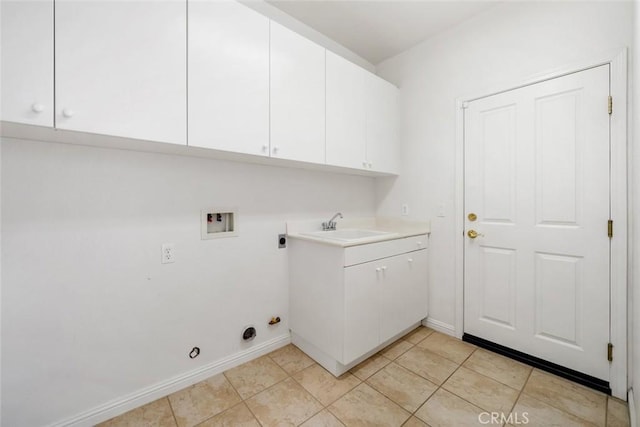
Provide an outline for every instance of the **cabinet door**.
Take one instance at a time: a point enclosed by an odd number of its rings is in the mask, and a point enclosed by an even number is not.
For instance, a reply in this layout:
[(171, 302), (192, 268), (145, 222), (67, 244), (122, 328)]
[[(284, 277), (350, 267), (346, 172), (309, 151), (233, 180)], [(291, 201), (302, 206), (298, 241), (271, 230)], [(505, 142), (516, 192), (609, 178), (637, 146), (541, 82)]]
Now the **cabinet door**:
[(379, 282), (382, 278), (380, 272), (376, 272), (376, 261), (344, 268), (345, 279), (344, 284), (344, 341), (343, 364), (347, 364), (374, 348), (380, 343), (379, 328), (380, 307), (379, 300)]
[(163, 1), (87, 1), (57, 0), (55, 13), (56, 61), (56, 128), (182, 144), (186, 144), (186, 1), (171, 0)]
[(367, 81), (367, 115), (366, 119), (367, 159), (371, 170), (383, 172), (398, 173), (399, 165), (398, 109), (398, 89), (390, 83), (385, 81), (374, 75), (369, 75)]
[(427, 250), (419, 250), (381, 260), (384, 279), (381, 283), (380, 292), (381, 309), (380, 314), (380, 341), (384, 342), (419, 321), (427, 317)]
[(365, 83), (368, 72), (332, 52), (326, 51), (326, 160), (327, 164), (361, 169), (367, 167), (366, 155), (365, 90)]
[(1, 101), (0, 108), (2, 120), (21, 123), (53, 127), (54, 60), (53, 0), (34, 1), (4, 1), (0, 2), (1, 16), (0, 28), (1, 78)]
[(270, 82), (271, 86), (271, 156), (276, 157), (318, 163), (325, 163), (325, 49), (307, 39), (272, 21), (271, 28)]
[(269, 155), (269, 19), (239, 3), (227, 0), (189, 0), (189, 41), (188, 70), (189, 86), (188, 90), (189, 118), (188, 145), (259, 155)]

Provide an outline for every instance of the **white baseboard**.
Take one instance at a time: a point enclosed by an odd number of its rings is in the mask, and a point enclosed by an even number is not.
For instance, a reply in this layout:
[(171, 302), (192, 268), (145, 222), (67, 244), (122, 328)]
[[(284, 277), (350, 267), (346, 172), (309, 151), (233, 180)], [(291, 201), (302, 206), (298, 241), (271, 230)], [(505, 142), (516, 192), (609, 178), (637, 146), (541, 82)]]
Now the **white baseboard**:
[(637, 422), (637, 417), (635, 404), (633, 388), (631, 388), (630, 390), (629, 388), (627, 399), (629, 412), (630, 426), (631, 427), (638, 427)]
[(156, 400), (222, 372), (273, 351), (290, 343), (292, 339), (288, 333), (260, 344), (176, 377), (158, 383), (121, 398), (96, 407), (64, 420), (49, 425), (49, 427), (90, 427), (133, 409)]
[(456, 337), (456, 332), (454, 326), (444, 322), (434, 319), (428, 318), (422, 322), (423, 325), (442, 333), (452, 336)]

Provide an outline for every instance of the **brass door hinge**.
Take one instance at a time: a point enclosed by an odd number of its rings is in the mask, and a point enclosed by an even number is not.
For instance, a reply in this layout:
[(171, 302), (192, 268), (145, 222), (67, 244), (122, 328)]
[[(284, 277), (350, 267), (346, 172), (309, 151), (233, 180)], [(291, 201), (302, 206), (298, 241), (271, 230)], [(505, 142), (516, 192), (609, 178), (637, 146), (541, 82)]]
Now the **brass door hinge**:
[(609, 238), (612, 238), (613, 236), (613, 220), (608, 220), (607, 229), (607, 233)]
[(613, 347), (614, 347), (612, 343), (608, 343), (607, 348), (607, 358), (610, 363), (613, 359)]
[(613, 110), (613, 100), (611, 95), (609, 95), (608, 98), (608, 114), (611, 115)]

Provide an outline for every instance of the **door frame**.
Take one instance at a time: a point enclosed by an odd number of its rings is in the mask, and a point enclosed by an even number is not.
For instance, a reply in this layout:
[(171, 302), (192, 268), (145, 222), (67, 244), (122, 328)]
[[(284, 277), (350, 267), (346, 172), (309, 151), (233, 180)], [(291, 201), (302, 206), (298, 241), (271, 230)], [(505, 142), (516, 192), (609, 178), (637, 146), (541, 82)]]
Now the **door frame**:
[[(610, 117), (610, 216), (614, 221), (614, 236), (611, 240), (610, 283), (610, 339), (614, 346), (614, 356), (610, 368), (610, 385), (613, 396), (627, 400), (627, 303), (627, 277), (628, 253), (627, 249), (628, 231), (627, 227), (628, 205), (627, 164), (628, 160), (627, 127), (627, 61), (627, 47), (620, 50), (610, 51), (585, 61), (566, 65), (540, 73), (523, 80), (486, 89), (456, 99), (455, 185), (454, 193), (455, 235), (455, 335), (460, 339), (464, 331), (464, 124), (464, 107), (468, 102), (588, 69), (602, 65), (610, 65), (610, 88), (613, 99), (613, 113)], [(607, 350), (603, 348), (603, 358)], [(602, 224), (604, 233), (606, 224)]]

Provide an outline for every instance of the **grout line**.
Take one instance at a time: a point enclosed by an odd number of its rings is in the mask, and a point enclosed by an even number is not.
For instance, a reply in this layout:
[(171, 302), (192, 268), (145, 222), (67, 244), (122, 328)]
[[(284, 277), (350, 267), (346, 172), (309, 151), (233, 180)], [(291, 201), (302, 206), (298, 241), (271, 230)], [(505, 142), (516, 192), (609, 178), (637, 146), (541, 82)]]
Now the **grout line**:
[(515, 408), (515, 407), (520, 399), (529, 380), (533, 372), (533, 368), (532, 368), (529, 373), (520, 390), (518, 395), (513, 404), (509, 413), (511, 414)]
[(169, 396), (165, 396), (165, 398), (167, 401), (169, 405), (172, 415), (173, 418), (176, 426), (178, 426), (177, 418), (176, 417), (173, 407), (169, 398)]

